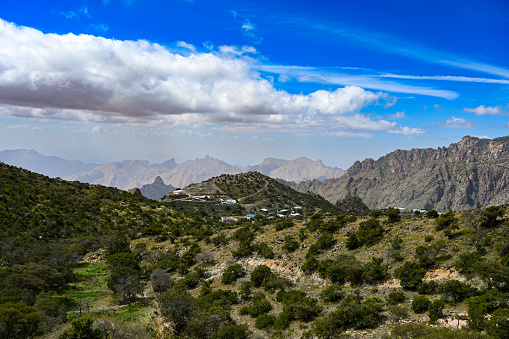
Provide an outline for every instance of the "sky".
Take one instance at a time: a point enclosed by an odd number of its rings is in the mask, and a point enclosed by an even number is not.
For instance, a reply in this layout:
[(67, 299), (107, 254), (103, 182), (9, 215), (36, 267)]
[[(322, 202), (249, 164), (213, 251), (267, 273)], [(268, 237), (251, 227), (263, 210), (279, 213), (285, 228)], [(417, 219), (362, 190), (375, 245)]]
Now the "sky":
[(358, 160), (377, 158), (394, 150), (446, 146), (468, 135), (487, 139), (509, 135), (509, 2), (486, 0), (288, 1), (166, 0), (26, 1), (0, 1), (0, 149), (34, 149), (44, 154), (89, 162), (106, 162), (133, 159), (161, 162), (175, 157), (177, 161), (211, 156), (235, 165), (254, 165), (269, 157), (288, 159), (306, 157), (345, 169)]

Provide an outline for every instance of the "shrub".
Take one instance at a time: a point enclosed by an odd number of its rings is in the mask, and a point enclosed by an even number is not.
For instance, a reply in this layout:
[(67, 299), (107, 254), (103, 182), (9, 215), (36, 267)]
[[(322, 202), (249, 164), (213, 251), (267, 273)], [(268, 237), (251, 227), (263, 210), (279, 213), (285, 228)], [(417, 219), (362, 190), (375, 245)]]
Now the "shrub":
[(406, 299), (404, 292), (395, 290), (395, 291), (390, 292), (388, 296), (386, 298), (387, 302), (389, 305), (393, 305), (398, 304), (405, 301)]
[(509, 309), (501, 308), (494, 311), (491, 317), (487, 327), (487, 332), (491, 335), (496, 338), (509, 338)]
[(154, 292), (158, 293), (162, 293), (167, 291), (168, 289), (172, 287), (174, 283), (170, 276), (171, 275), (164, 270), (162, 269), (156, 269), (155, 271), (150, 274), (150, 279)]
[(250, 279), (251, 281), (255, 287), (260, 287), (263, 283), (266, 278), (272, 274), (271, 270), (268, 266), (264, 265), (260, 265), (255, 268), (251, 274), (251, 278)]
[(388, 219), (387, 221), (390, 223), (395, 223), (401, 221), (400, 210), (398, 209), (391, 208), (393, 209), (389, 209), (384, 213), (385, 215)]
[(266, 243), (262, 242), (254, 246), (256, 250), (257, 254), (265, 258), (270, 259), (274, 258), (274, 252)]
[(307, 275), (314, 273), (318, 268), (319, 264), (319, 262), (314, 255), (309, 255), (303, 265), (302, 264), (301, 268)]
[(348, 236), (345, 245), (349, 250), (353, 250), (360, 247), (361, 245), (356, 233), (352, 231)]
[(393, 276), (401, 280), (401, 286), (405, 289), (411, 290), (415, 290), (420, 283), (422, 282), (422, 278), (425, 276), (426, 272), (418, 263), (415, 263), (408, 261), (404, 263), (404, 265), (396, 269)]
[(365, 282), (373, 284), (386, 278), (387, 274), (388, 266), (383, 264), (382, 266), (383, 258), (378, 258), (374, 257), (371, 262), (369, 262), (364, 265), (362, 275)]
[(453, 211), (449, 211), (439, 216), (435, 221), (435, 227), (436, 231), (439, 231), (447, 228), (452, 225), (454, 225), (457, 221), (455, 217), (455, 213)]
[(237, 281), (238, 278), (246, 276), (246, 272), (244, 268), (239, 264), (233, 264), (235, 265), (230, 265), (223, 273), (221, 282), (224, 284), (231, 284)]
[(357, 235), (359, 242), (363, 245), (370, 246), (377, 242), (383, 238), (384, 231), (378, 219), (372, 218), (365, 221), (361, 222), (357, 231)]
[(411, 309), (416, 313), (420, 313), (418, 314), (425, 313), (428, 309), (430, 304), (430, 300), (426, 297), (424, 296), (417, 296), (413, 301), (411, 307)]
[(361, 283), (362, 281), (363, 266), (355, 257), (347, 255), (338, 255), (335, 260), (328, 259), (323, 261), (319, 266), (319, 272), (321, 277), (330, 279), (334, 283), (338, 283), (342, 284), (347, 281), (354, 285)]
[(280, 231), (284, 229), (289, 228), (294, 226), (293, 221), (291, 218), (282, 218), (284, 219), (279, 219), (275, 224), (275, 229), (276, 231)]
[(284, 312), (283, 310), (283, 312), (279, 314), (273, 326), (273, 329), (278, 331), (286, 329), (290, 324), (292, 320), (292, 314), (288, 312)]
[(449, 280), (440, 285), (439, 290), (443, 297), (447, 302), (451, 302), (455, 303), (460, 302), (467, 298), (471, 297), (475, 293), (476, 289), (465, 283), (460, 282), (456, 280)]
[(285, 241), (283, 246), (283, 250), (284, 250), (288, 253), (294, 252), (296, 250), (300, 247), (299, 243), (297, 242), (293, 236), (290, 235), (285, 237)]
[(320, 297), (323, 301), (328, 302), (336, 302), (341, 300), (344, 296), (343, 287), (339, 284), (335, 283), (325, 289), (320, 293)]
[(270, 302), (264, 297), (261, 299), (254, 300), (253, 304), (251, 305), (241, 307), (240, 312), (243, 315), (249, 315), (253, 317), (254, 318), (256, 318), (261, 315), (269, 312), (272, 310), (272, 306)]
[(429, 304), (429, 313), (428, 313), (430, 320), (430, 322), (435, 322), (439, 319), (444, 317), (443, 311), (445, 307), (445, 302), (441, 300), (435, 300)]
[(262, 314), (256, 319), (255, 323), (255, 327), (258, 329), (263, 329), (273, 326), (276, 321), (276, 316), (269, 314)]
[(429, 281), (427, 282), (423, 281), (418, 285), (416, 289), (419, 294), (424, 295), (429, 295), (438, 293), (440, 287), (438, 283), (434, 281)]

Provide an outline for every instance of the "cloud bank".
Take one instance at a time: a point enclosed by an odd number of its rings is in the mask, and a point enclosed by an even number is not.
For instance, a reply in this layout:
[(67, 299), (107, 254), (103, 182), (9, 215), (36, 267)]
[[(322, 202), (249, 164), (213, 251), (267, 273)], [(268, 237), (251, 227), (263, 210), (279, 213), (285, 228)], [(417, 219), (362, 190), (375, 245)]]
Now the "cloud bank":
[(367, 91), (357, 86), (349, 86), (331, 91), (320, 90), (309, 94), (292, 94), (275, 88), (271, 82), (252, 70), (252, 59), (245, 57), (244, 53), (257, 53), (253, 47), (239, 49), (222, 46), (221, 52), (197, 53), (184, 42), (177, 43), (193, 52), (185, 56), (172, 53), (163, 46), (145, 41), (121, 41), (86, 35), (68, 35), (46, 34), (31, 28), (17, 26), (0, 19), (0, 115), (47, 120), (71, 120), (97, 122), (155, 124), (166, 123), (173, 125), (210, 124), (219, 129), (252, 129), (260, 131), (269, 129), (292, 132), (311, 132), (317, 134), (335, 133), (341, 135), (361, 133), (351, 130), (409, 132), (394, 122), (372, 119), (359, 112), (366, 106), (386, 99), (386, 94)]

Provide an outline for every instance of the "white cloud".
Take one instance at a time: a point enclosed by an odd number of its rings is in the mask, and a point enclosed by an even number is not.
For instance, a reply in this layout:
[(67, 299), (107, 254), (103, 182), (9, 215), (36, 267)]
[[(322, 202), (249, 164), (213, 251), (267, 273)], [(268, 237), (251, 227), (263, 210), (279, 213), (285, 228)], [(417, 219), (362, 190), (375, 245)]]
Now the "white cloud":
[(466, 119), (459, 117), (454, 117), (454, 116), (451, 118), (446, 120), (442, 123), (437, 125), (438, 127), (455, 128), (472, 128), (475, 124), (466, 120)]
[(423, 130), (418, 128), (402, 127), (398, 127), (398, 128), (391, 130), (388, 131), (389, 133), (406, 135), (407, 136), (412, 136), (424, 134), (426, 132)]
[(497, 116), (506, 115), (507, 111), (500, 106), (494, 106), (496, 107), (488, 106), (481, 105), (475, 108), (464, 108), (465, 113), (466, 112), (473, 113), (480, 116), (485, 115), (493, 115)]
[(4, 129), (9, 130), (42, 130), (42, 128), (40, 127), (35, 126), (31, 127), (28, 125), (10, 125), (12, 126), (8, 126)]
[(191, 44), (189, 44), (183, 41), (178, 41), (177, 44), (177, 46), (185, 48), (191, 51), (192, 52), (196, 52), (196, 48)]
[(385, 118), (390, 119), (397, 119), (406, 118), (407, 116), (404, 111), (400, 111), (402, 112), (398, 112), (394, 114), (390, 114)]
[[(400, 130), (396, 123), (383, 120), (374, 120), (362, 114), (361, 110), (368, 105), (388, 102), (387, 94), (368, 91), (356, 86), (349, 86), (331, 91), (320, 90), (309, 94), (292, 94), (275, 88), (271, 82), (253, 71), (252, 60), (244, 54), (256, 54), (256, 49), (250, 46), (221, 46), (218, 53), (192, 53), (187, 56), (172, 53), (163, 46), (145, 41), (120, 41), (85, 35), (68, 35), (45, 34), (37, 30), (19, 26), (0, 20), (0, 116), (45, 120), (82, 121), (96, 123), (132, 123), (149, 125), (186, 126), (197, 124), (209, 124), (218, 129), (268, 131), (324, 135), (332, 130), (339, 135), (358, 135), (370, 131)], [(189, 49), (191, 45), (182, 42), (181, 46)]]

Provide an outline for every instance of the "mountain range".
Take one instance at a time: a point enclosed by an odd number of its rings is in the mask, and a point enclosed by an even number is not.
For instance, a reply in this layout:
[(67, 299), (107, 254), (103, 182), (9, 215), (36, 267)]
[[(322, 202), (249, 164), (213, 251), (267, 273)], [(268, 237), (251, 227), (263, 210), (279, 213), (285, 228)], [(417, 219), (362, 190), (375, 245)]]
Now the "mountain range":
[[(67, 160), (59, 157), (43, 155), (34, 150), (19, 150), (0, 151), (0, 161), (51, 177), (58, 177), (68, 180), (114, 187), (125, 190), (153, 184), (158, 175), (164, 184), (178, 189), (193, 183), (198, 183), (223, 174), (236, 174), (246, 172), (257, 171), (270, 177), (298, 183), (304, 180), (319, 179), (326, 179), (341, 175), (344, 171), (336, 167), (327, 167), (319, 160), (314, 161), (307, 158), (300, 158), (293, 160), (286, 160), (271, 158), (266, 159), (260, 164), (243, 168), (231, 165), (221, 160), (208, 156), (178, 163), (173, 158), (159, 164), (154, 164), (147, 161), (137, 160), (128, 160), (103, 164), (94, 164), (73, 160)], [(147, 186), (145, 191), (151, 189)], [(161, 185), (159, 179), (157, 185)]]
[(509, 136), (493, 139), (482, 139), (466, 135), (460, 142), (452, 144), (446, 147), (404, 150), (396, 150), (376, 160), (370, 159), (355, 162), (340, 178), (305, 181), (293, 187), (302, 192), (310, 191), (320, 195), (333, 203), (351, 196), (358, 196), (371, 209), (378, 209), (390, 207), (413, 208), (442, 211), (470, 209), (478, 205), (486, 206), (507, 204), (509, 200)]

